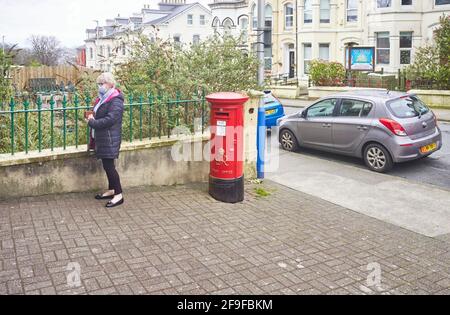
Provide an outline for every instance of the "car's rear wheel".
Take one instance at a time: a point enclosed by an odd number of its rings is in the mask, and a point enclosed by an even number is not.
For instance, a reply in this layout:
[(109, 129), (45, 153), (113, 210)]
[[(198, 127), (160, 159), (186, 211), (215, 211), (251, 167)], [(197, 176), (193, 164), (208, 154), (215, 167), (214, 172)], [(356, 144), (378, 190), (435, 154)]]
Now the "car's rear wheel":
[(283, 149), (287, 151), (293, 152), (298, 150), (298, 143), (296, 138), (291, 131), (285, 129), (281, 131), (280, 138), (280, 142)]
[(392, 169), (393, 165), (393, 161), (390, 154), (383, 146), (379, 144), (374, 143), (368, 145), (365, 149), (364, 154), (364, 158), (366, 166), (371, 170), (376, 172), (383, 173), (387, 172)]

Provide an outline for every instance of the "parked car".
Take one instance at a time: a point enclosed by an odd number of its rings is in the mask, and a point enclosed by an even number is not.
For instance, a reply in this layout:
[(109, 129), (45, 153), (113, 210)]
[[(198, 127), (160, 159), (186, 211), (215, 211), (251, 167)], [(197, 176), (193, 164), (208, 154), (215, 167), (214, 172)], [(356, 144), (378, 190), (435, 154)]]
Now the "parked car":
[(279, 120), (280, 132), (279, 142), (284, 150), (295, 151), (300, 147), (305, 147), (362, 158), (369, 169), (378, 172), (387, 172), (397, 163), (419, 159), (428, 156), (442, 148), (442, 135), (437, 123), (436, 116), (418, 97), (412, 94), (382, 90), (360, 90), (326, 97), (318, 101), (300, 113), (288, 116)]
[(271, 128), (277, 126), (277, 120), (285, 116), (284, 108), (279, 99), (272, 95), (271, 91), (265, 91), (264, 94), (264, 100), (266, 115), (266, 127), (270, 129)]

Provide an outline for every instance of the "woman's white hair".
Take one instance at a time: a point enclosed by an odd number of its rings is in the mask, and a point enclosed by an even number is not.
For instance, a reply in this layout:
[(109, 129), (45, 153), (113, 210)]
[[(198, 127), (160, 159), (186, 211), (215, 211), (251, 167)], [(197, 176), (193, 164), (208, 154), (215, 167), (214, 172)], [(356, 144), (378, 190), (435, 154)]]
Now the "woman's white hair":
[(97, 79), (97, 83), (104, 83), (111, 84), (114, 88), (116, 85), (116, 81), (112, 73), (108, 72), (104, 72), (106, 73), (102, 73)]

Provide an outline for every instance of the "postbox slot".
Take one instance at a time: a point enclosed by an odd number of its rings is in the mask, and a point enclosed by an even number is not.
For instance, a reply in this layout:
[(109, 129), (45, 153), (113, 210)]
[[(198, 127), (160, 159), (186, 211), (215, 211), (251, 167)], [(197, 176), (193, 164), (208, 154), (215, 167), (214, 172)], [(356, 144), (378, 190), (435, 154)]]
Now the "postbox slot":
[(228, 117), (229, 115), (229, 113), (222, 112), (218, 112), (214, 114), (216, 114), (216, 116)]

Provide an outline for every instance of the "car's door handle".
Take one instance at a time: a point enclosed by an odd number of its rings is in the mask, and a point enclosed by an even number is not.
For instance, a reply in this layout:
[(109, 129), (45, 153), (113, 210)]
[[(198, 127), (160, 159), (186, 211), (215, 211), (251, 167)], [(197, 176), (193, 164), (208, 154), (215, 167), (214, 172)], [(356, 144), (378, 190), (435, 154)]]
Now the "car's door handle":
[(325, 128), (331, 128), (331, 124), (326, 124), (325, 122), (322, 126)]
[(364, 131), (368, 130), (368, 127), (364, 126), (359, 126), (358, 129), (362, 131), (364, 130)]

